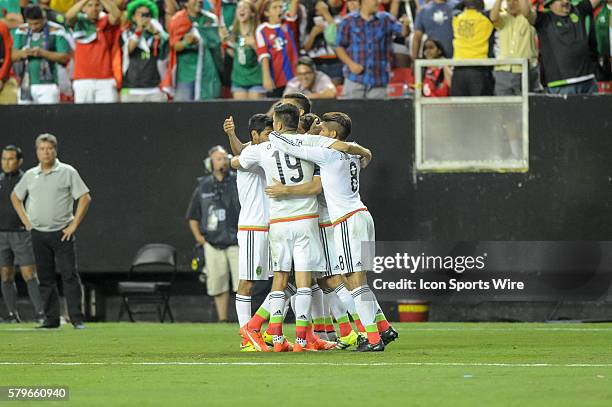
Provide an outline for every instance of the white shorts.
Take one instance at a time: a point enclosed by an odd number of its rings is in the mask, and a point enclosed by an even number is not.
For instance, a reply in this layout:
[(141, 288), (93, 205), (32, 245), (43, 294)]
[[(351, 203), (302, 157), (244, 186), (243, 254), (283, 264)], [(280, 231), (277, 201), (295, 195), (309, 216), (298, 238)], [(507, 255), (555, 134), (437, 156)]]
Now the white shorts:
[(341, 274), (341, 270), (339, 264), (339, 260), (335, 249), (334, 234), (334, 230), (331, 224), (325, 227), (319, 227), (319, 230), (323, 248), (326, 266), (326, 271), (315, 276), (317, 278), (323, 278)]
[(239, 230), (237, 234), (239, 249), (239, 276), (240, 280), (255, 281), (265, 281), (269, 279), (270, 262), (268, 236), (268, 232), (264, 231), (246, 230)]
[(81, 79), (73, 81), (74, 97), (75, 103), (114, 103), (118, 101), (118, 97), (115, 79), (110, 78), (108, 79)]
[(21, 100), (21, 89), (18, 89), (18, 103), (22, 105), (33, 104), (56, 104), (60, 102), (60, 93), (58, 85), (54, 84), (34, 84), (30, 86), (30, 91), (32, 99), (31, 101), (25, 100)]
[(336, 248), (338, 255), (340, 269), (343, 274), (364, 271), (371, 271), (373, 262), (375, 237), (375, 231), (373, 219), (368, 211), (359, 211), (334, 226), (334, 239)]
[(326, 272), (326, 265), (319, 231), (318, 218), (305, 219), (287, 222), (279, 222), (270, 224), (269, 236), (273, 270), (288, 272), (292, 270), (292, 263), (296, 272)]

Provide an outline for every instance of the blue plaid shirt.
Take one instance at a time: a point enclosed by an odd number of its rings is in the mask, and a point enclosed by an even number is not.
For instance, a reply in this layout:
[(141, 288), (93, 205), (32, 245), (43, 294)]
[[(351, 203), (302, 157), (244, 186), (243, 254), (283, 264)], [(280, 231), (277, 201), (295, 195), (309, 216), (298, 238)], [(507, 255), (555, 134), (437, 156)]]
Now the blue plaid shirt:
[(358, 10), (347, 15), (340, 24), (337, 34), (336, 46), (344, 48), (353, 61), (360, 64), (364, 67), (364, 71), (358, 75), (353, 74), (345, 65), (344, 70), (344, 76), (350, 80), (371, 87), (382, 87), (387, 85), (389, 78), (391, 43), (394, 35), (401, 35), (402, 25), (390, 14), (386, 12), (378, 12), (368, 21), (362, 18)]

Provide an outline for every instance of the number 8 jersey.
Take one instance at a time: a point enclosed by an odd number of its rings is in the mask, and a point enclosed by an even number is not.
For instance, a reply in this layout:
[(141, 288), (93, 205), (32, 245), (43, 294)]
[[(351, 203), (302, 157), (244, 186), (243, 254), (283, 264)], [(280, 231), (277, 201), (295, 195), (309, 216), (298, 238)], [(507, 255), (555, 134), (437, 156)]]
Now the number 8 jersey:
[[(285, 185), (298, 185), (312, 181), (315, 165), (311, 162), (302, 160), (289, 154), (284, 153), (269, 142), (263, 142), (243, 151), (239, 158), (240, 166), (247, 169), (257, 165), (264, 169), (267, 185), (274, 185), (274, 179)], [(313, 196), (295, 197), (280, 199), (274, 198), (270, 199), (270, 223), (298, 220), (318, 217), (318, 210), (317, 197)], [(335, 140), (321, 137), (321, 147), (329, 147)]]

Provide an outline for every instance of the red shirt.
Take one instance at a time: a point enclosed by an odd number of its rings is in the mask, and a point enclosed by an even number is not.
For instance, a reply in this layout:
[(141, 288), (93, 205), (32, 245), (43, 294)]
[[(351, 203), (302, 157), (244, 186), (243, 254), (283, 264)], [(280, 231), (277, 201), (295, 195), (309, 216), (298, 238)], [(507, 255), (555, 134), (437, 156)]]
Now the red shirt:
[(423, 80), (423, 95), (427, 97), (444, 97), (449, 96), (449, 87), (444, 80), (444, 72), (442, 68), (438, 67), (428, 67), (426, 70), (424, 79)]
[(256, 31), (256, 50), (259, 61), (267, 57), (270, 59), (271, 74), (276, 88), (285, 86), (289, 80), (295, 76), (295, 72), (298, 56), (298, 52), (293, 33), (287, 21), (283, 21), (283, 23), (274, 25), (267, 23), (260, 24)]
[[(112, 50), (115, 43), (119, 41), (120, 29), (119, 25), (111, 25), (107, 16), (104, 16), (95, 23), (96, 37), (93, 41), (85, 43), (81, 42), (77, 36), (74, 57), (75, 58), (73, 79), (106, 79), (113, 78), (112, 61)], [(84, 30), (88, 24), (93, 25), (93, 23), (84, 20), (80, 17), (74, 29), (74, 33), (79, 33), (79, 29)], [(82, 41), (87, 41), (88, 35)]]
[(4, 22), (0, 21), (0, 35), (2, 44), (1, 45), (3, 48), (3, 56), (0, 62), (0, 80), (4, 80), (8, 79), (10, 73), (11, 67), (11, 56), (12, 44), (13, 44), (11, 36), (7, 26)]

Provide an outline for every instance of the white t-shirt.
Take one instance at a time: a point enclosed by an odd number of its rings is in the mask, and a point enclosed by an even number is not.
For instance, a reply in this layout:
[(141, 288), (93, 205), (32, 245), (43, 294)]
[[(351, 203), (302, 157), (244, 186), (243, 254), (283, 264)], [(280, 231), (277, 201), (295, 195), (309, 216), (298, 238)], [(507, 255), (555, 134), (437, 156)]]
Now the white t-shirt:
[[(312, 181), (314, 170), (314, 163), (299, 159), (281, 151), (269, 142), (264, 142), (243, 151), (239, 158), (240, 166), (246, 170), (258, 166), (264, 170), (267, 185), (273, 185), (275, 179), (286, 185), (299, 185)], [(306, 196), (281, 199), (274, 198), (270, 199), (270, 223), (302, 219), (310, 217), (314, 218), (318, 217), (318, 208), (316, 196)], [(331, 145), (328, 140), (324, 143)]]
[[(309, 135), (283, 135), (269, 134), (270, 143), (280, 150), (284, 152), (319, 165), (322, 179), (323, 190), (332, 222), (336, 222), (344, 216), (354, 211), (365, 208), (359, 194), (359, 182), (360, 166), (359, 157), (350, 155), (328, 148), (310, 146)], [(300, 137), (305, 137), (300, 142)], [(333, 144), (334, 139), (329, 139), (333, 141), (329, 145)]]
[[(241, 207), (238, 223), (239, 230), (267, 230), (269, 218), (269, 200), (265, 192), (266, 180), (264, 170), (257, 166), (247, 170), (240, 168), (237, 173), (237, 186), (239, 199)], [(243, 153), (248, 150), (256, 146), (250, 145), (243, 150)]]

